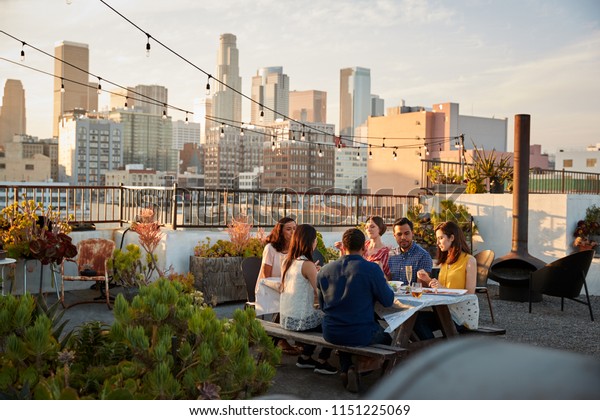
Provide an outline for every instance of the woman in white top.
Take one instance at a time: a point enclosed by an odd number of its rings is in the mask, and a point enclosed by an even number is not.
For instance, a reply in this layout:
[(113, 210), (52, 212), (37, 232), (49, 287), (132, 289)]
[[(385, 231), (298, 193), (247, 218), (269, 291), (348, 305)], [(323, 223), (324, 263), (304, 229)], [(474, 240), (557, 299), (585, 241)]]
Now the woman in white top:
[(263, 251), (261, 268), (259, 273), (258, 280), (269, 277), (281, 277), (281, 265), (288, 251), (291, 239), (296, 227), (296, 223), (293, 218), (285, 217), (278, 221), (267, 238), (267, 244)]
[[(317, 234), (315, 228), (307, 224), (297, 226), (291, 241), (287, 257), (284, 262), (282, 270), (280, 309), (280, 325), (285, 329), (296, 331), (311, 331), (322, 332), (321, 326), (323, 314), (320, 310), (315, 308), (317, 289), (316, 285), (317, 267), (313, 261), (312, 255), (317, 243)], [(300, 368), (309, 368), (318, 373), (327, 374), (337, 374), (337, 370), (327, 362), (332, 350), (323, 347), (316, 361), (311, 357), (317, 346), (313, 345), (303, 344), (303, 350), (297, 361), (296, 366)]]

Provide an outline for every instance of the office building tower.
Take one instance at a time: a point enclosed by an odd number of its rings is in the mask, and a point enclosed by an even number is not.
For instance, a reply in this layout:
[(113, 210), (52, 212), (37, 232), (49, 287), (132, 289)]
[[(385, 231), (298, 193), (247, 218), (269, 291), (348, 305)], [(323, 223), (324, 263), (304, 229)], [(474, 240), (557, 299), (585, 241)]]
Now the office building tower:
[[(266, 137), (263, 147), (264, 155), (263, 165), (264, 169), (261, 187), (271, 191), (286, 188), (291, 192), (305, 192), (309, 191), (320, 192), (332, 191), (335, 179), (334, 167), (335, 148), (333, 140), (334, 124), (324, 124), (308, 123), (301, 125), (293, 121), (287, 120), (274, 123), (267, 129), (271, 138)], [(305, 136), (304, 141), (300, 140), (303, 131)]]
[(213, 100), (209, 97), (203, 97), (201, 98), (195, 98), (193, 104), (193, 116), (192, 121), (200, 124), (200, 144), (205, 144), (206, 142), (208, 129), (212, 121), (206, 119), (206, 116), (212, 116), (212, 106)]
[(357, 67), (341, 69), (340, 74), (340, 117), (339, 132), (341, 136), (354, 136), (357, 128), (366, 122), (371, 113), (371, 93), (370, 70), (366, 68)]
[(251, 97), (256, 102), (252, 102), (251, 107), (251, 122), (254, 124), (268, 124), (289, 115), (289, 79), (287, 75), (283, 73), (283, 67), (266, 67), (258, 70), (257, 75), (252, 78)]
[(173, 133), (173, 147), (178, 150), (183, 150), (184, 144), (190, 143), (196, 145), (200, 145), (201, 127), (201, 123), (187, 122), (179, 120), (172, 123)]
[(166, 87), (158, 85), (137, 85), (134, 87), (128, 87), (127, 96), (128, 104), (128, 108), (137, 109), (144, 113), (155, 115), (162, 116), (165, 111), (168, 116), (169, 111), (165, 105), (168, 104), (168, 90)]
[(2, 99), (2, 105), (0, 109), (0, 147), (12, 141), (14, 135), (22, 135), (26, 134), (26, 119), (25, 92), (20, 80), (7, 79), (4, 88), (4, 93)]
[(122, 142), (124, 132), (122, 124), (106, 119), (82, 117), (81, 113), (75, 112), (70, 114), (64, 114), (59, 127), (59, 177), (62, 182), (67, 182), (72, 185), (91, 186), (100, 186), (105, 184), (107, 172), (121, 167), (123, 154)]
[(226, 123), (231, 123), (240, 122), (242, 117), (241, 102), (241, 98), (242, 80), (239, 74), (239, 52), (236, 46), (236, 36), (232, 34), (227, 33), (220, 35), (220, 40), (217, 58), (217, 65), (215, 77), (221, 82), (211, 81), (211, 88), (213, 93), (212, 98), (213, 103), (212, 114), (215, 118)]
[(380, 98), (379, 95), (373, 95), (372, 93), (371, 98), (371, 111), (370, 116), (376, 117), (380, 116), (384, 116), (385, 105), (384, 100), (385, 99)]
[(327, 93), (323, 91), (311, 90), (306, 91), (293, 91), (289, 93), (289, 115), (292, 119), (303, 122), (326, 123), (326, 115)]
[(97, 87), (100, 81), (89, 81), (89, 49), (87, 44), (64, 41), (55, 47), (54, 86), (53, 90), (54, 98), (53, 137), (58, 137), (59, 133), (59, 125), (62, 115), (77, 109), (89, 111), (94, 111), (98, 109), (98, 96)]
[(137, 108), (126, 110), (114, 110), (109, 115), (109, 119), (123, 124), (123, 164), (143, 164), (145, 168), (160, 171), (176, 172), (178, 168), (178, 151), (173, 145), (173, 131), (171, 117), (164, 119), (160, 116), (143, 112)]

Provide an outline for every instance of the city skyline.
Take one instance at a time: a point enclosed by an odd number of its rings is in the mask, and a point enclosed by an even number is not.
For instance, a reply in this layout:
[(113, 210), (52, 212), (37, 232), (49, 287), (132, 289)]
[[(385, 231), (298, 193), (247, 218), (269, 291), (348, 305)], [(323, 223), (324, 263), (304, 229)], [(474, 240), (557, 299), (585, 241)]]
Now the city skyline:
[[(177, 0), (168, 3), (108, 0), (110, 4), (157, 39), (209, 73), (214, 74), (220, 34), (229, 33), (236, 35), (243, 92), (250, 97), (251, 79), (261, 67), (282, 66), (290, 80), (290, 90), (319, 90), (327, 92), (327, 120), (339, 129), (339, 71), (347, 67), (365, 67), (371, 70), (372, 91), (385, 100), (386, 107), (398, 106), (403, 99), (407, 105), (431, 107), (435, 103), (450, 101), (460, 104), (462, 114), (509, 119), (508, 146), (512, 151), (513, 116), (521, 113), (532, 114), (531, 143), (542, 144), (545, 152), (554, 153), (560, 148), (580, 148), (600, 142), (600, 129), (595, 122), (600, 101), (600, 84), (596, 76), (600, 71), (600, 4), (592, 1), (459, 2), (411, 1), (355, 1), (335, 3), (320, 1), (288, 3), (263, 0), (256, 5), (230, 0), (208, 4)], [(73, 0), (69, 7), (63, 0), (2, 0), (1, 29), (51, 54), (57, 42), (68, 41), (89, 44), (90, 72), (123, 85), (158, 84), (169, 89), (169, 104), (192, 111), (194, 99), (204, 96), (206, 76), (164, 49), (152, 39), (150, 58), (145, 57), (146, 36), (99, 2)], [(21, 79), (26, 93), (28, 134), (46, 138), (52, 135), (52, 77), (0, 60), (0, 79)], [(53, 60), (25, 46), (25, 64), (52, 73)], [(0, 33), (0, 57), (18, 61), (21, 44)], [(249, 121), (250, 101), (242, 99), (242, 119)], [(186, 116), (170, 111), (175, 121)], [(106, 93), (99, 102), (107, 104)]]

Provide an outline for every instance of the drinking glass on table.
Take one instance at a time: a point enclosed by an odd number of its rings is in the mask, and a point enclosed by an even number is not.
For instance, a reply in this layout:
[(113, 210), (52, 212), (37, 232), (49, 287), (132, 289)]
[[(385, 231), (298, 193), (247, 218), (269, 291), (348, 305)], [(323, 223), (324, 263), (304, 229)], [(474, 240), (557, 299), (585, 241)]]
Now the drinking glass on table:
[(419, 282), (413, 282), (411, 286), (411, 292), (412, 296), (416, 298), (420, 298), (421, 297), (423, 292), (421, 283)]
[(412, 281), (412, 273), (413, 275), (412, 267), (411, 265), (407, 265), (406, 267), (405, 265), (405, 272), (407, 281), (407, 285), (411, 285)]

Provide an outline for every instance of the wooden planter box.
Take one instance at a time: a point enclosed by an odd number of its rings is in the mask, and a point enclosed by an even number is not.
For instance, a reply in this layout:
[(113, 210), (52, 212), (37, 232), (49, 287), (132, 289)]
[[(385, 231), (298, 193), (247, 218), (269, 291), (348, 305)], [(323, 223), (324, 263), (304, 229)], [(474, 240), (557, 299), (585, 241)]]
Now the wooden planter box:
[(230, 257), (210, 258), (190, 256), (190, 267), (189, 271), (194, 275), (195, 280), (194, 282), (195, 288), (203, 292), (205, 302), (212, 305), (233, 301), (247, 301), (247, 291), (241, 268), (241, 263), (244, 257)]

